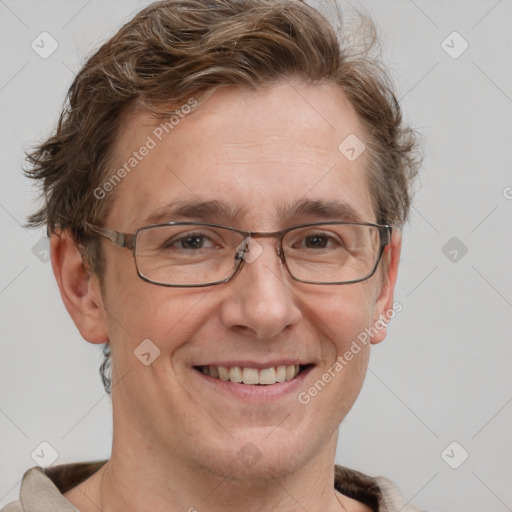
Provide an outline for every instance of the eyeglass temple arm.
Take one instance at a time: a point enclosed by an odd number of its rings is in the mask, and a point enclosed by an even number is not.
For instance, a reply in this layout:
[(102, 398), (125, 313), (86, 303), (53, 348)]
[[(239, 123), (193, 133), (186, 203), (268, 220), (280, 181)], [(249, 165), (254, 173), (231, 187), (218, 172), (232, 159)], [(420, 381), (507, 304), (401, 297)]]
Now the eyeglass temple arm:
[(386, 234), (386, 241), (385, 245), (387, 245), (391, 243), (392, 239), (393, 228), (390, 226), (388, 225), (384, 226), (384, 227)]
[(116, 231), (111, 229), (88, 224), (88, 227), (93, 231), (107, 239), (115, 245), (119, 247), (123, 247), (132, 248), (134, 239), (133, 235)]

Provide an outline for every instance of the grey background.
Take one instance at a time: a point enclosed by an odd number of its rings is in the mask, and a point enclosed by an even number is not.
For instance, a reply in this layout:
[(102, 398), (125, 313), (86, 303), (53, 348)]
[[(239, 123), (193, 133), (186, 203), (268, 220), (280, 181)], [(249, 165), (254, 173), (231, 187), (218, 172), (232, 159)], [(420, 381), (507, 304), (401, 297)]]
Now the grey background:
[[(393, 321), (387, 341), (373, 349), (367, 380), (358, 402), (342, 425), (336, 461), (372, 475), (384, 475), (397, 483), (405, 498), (431, 511), (512, 511), (512, 449), (510, 435), (512, 404), (510, 323), (512, 303), (511, 238), (512, 217), (511, 134), (511, 42), (512, 0), (466, 1), (447, 2), (398, 0), (361, 2), (373, 15), (380, 29), (385, 59), (392, 70), (406, 118), (423, 133), (426, 141), (426, 156), (411, 218), (404, 232), (403, 254), (396, 298), (404, 307)], [(56, 122), (66, 91), (85, 57), (148, 1), (28, 1), (0, 0), (1, 72), (0, 76), (1, 152), (0, 216), (2, 240), (0, 260), (1, 354), (0, 440), (1, 444), (0, 503), (16, 500), (23, 471), (36, 464), (30, 454), (45, 440), (58, 452), (57, 464), (109, 457), (112, 430), (110, 402), (99, 380), (100, 349), (82, 340), (62, 305), (49, 263), (45, 261), (43, 233), (24, 230), (20, 225), (34, 206), (35, 192), (20, 171), (24, 148), (47, 135)], [(42, 59), (30, 46), (41, 31), (48, 31), (60, 46), (48, 59)], [(470, 456), (458, 469), (452, 469), (440, 455), (452, 441), (459, 443), (444, 459), (458, 465), (464, 448)], [(455, 30), (470, 44), (467, 50), (455, 60), (441, 46), (456, 52), (463, 48), (461, 39), (447, 38)]]

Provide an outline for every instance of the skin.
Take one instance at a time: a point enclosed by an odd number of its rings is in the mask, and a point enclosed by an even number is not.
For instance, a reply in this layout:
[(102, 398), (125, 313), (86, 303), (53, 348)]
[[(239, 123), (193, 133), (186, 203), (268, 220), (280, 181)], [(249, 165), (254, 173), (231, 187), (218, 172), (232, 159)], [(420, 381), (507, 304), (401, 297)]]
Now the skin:
[[(204, 288), (168, 288), (146, 283), (137, 276), (132, 254), (105, 241), (106, 271), (102, 295), (97, 276), (87, 271), (68, 232), (51, 236), (52, 263), (64, 303), (83, 337), (91, 343), (111, 342), (114, 365), (112, 400), (114, 428), (112, 456), (108, 463), (84, 483), (64, 495), (82, 511), (111, 510), (199, 511), (332, 510), (369, 511), (368, 507), (334, 491), (332, 484), (338, 428), (360, 391), (368, 365), (369, 343), (307, 406), (298, 401), (297, 394), (311, 387), (364, 329), (371, 326), (392, 307), (401, 243), (400, 234), (395, 230), (391, 245), (386, 248), (387, 269), (360, 283), (334, 286), (303, 284), (292, 280), (276, 254), (274, 239), (259, 239), (263, 252), (254, 262), (246, 264), (230, 283)], [(348, 204), (364, 221), (376, 222), (366, 176), (366, 152), (351, 163), (337, 148), (349, 133), (364, 139), (364, 130), (347, 98), (332, 87), (284, 81), (258, 92), (226, 87), (219, 90), (195, 112), (181, 121), (119, 184), (105, 227), (129, 233), (148, 223), (143, 220), (164, 205), (180, 200), (221, 200), (236, 208), (244, 208), (232, 220), (219, 217), (189, 219), (216, 222), (252, 231), (274, 231), (305, 222), (345, 220), (301, 214), (284, 217), (278, 208), (305, 198), (322, 201), (337, 200)], [(192, 366), (203, 364), (236, 361), (266, 362), (296, 359), (313, 365), (297, 387), (279, 397), (240, 397), (202, 377)], [(154, 130), (154, 122), (138, 111), (128, 114), (114, 150), (120, 167)], [(147, 367), (132, 354), (143, 339), (150, 339), (160, 349), (160, 356)], [(237, 453), (251, 442), (261, 456), (255, 464), (247, 465)], [(387, 336), (384, 327), (370, 341), (377, 344)]]

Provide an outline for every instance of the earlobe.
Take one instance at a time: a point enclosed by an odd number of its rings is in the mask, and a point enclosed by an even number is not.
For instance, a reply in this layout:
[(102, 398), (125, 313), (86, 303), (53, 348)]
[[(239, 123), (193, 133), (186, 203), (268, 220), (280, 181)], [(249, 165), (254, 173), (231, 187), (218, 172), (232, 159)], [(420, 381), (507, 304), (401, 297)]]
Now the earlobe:
[(106, 319), (101, 292), (97, 275), (90, 272), (84, 263), (81, 253), (69, 231), (63, 231), (52, 234), (50, 241), (52, 268), (65, 306), (84, 339), (91, 343), (100, 344), (109, 341)]
[(400, 231), (397, 230), (393, 232), (391, 243), (385, 248), (385, 252), (382, 258), (387, 258), (387, 267), (385, 275), (383, 276), (381, 288), (375, 304), (372, 321), (372, 327), (371, 344), (377, 344), (384, 340), (387, 334), (387, 323), (394, 315), (394, 290), (397, 279), (402, 240)]

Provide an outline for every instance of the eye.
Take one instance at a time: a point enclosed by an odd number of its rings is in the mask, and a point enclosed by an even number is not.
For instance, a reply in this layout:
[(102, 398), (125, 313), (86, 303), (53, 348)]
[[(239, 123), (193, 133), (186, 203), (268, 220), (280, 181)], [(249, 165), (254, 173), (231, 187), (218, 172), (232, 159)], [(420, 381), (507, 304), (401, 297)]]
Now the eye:
[(187, 249), (199, 249), (204, 247), (207, 241), (207, 240), (203, 235), (199, 235), (195, 234), (190, 236), (182, 237), (172, 244), (173, 245), (177, 243), (180, 248)]
[(291, 247), (294, 249), (310, 249), (314, 250), (329, 249), (335, 249), (345, 246), (340, 238), (340, 237), (333, 233), (317, 232), (309, 232), (298, 233), (296, 237), (292, 240)]
[(307, 248), (319, 249), (326, 248), (329, 243), (329, 237), (324, 235), (316, 234), (312, 234), (314, 235), (309, 235), (304, 238), (304, 246)]
[(209, 237), (202, 233), (186, 233), (181, 235), (170, 238), (162, 245), (162, 249), (197, 250), (215, 247), (216, 245)]

